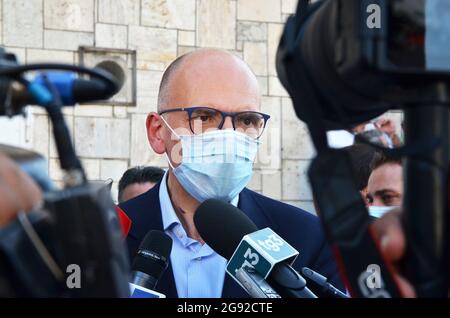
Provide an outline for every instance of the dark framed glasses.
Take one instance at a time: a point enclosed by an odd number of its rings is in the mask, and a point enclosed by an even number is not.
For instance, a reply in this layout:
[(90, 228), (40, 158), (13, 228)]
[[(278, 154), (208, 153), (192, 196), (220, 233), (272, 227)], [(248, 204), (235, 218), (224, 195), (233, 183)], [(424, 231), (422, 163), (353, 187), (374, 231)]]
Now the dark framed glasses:
[(252, 111), (232, 112), (225, 112), (208, 107), (191, 107), (189, 108), (177, 108), (165, 110), (160, 112), (159, 115), (174, 112), (185, 112), (188, 114), (190, 130), (194, 134), (198, 134), (213, 130), (222, 129), (225, 121), (226, 117), (230, 117), (232, 120), (233, 129), (248, 135), (249, 136), (256, 139), (261, 136), (270, 117), (270, 115), (259, 112)]

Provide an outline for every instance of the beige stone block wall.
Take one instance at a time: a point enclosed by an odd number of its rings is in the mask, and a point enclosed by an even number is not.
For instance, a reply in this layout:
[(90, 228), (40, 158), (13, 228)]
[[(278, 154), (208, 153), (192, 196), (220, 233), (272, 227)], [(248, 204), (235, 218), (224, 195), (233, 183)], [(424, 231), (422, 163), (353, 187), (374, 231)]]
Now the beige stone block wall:
[[(30, 63), (43, 61), (73, 63), (78, 61), (78, 47), (82, 45), (135, 50), (137, 54), (137, 104), (133, 106), (97, 105), (82, 106), (64, 111), (76, 147), (90, 180), (113, 180), (114, 194), (121, 175), (127, 167), (138, 165), (154, 165), (167, 168), (166, 157), (154, 153), (148, 144), (145, 126), (147, 112), (156, 110), (158, 88), (163, 71), (171, 61), (180, 55), (200, 47), (213, 47), (227, 49), (242, 57), (253, 69), (261, 86), (262, 100), (262, 110), (272, 116), (260, 149), (254, 175), (248, 187), (270, 197), (313, 211), (312, 197), (306, 176), (306, 171), (314, 152), (305, 126), (295, 116), (290, 99), (277, 77), (275, 66), (275, 56), (284, 21), (296, 8), (297, 0), (0, 0), (2, 15), (0, 23), (0, 44), (17, 55), (19, 61)], [(49, 158), (49, 175), (60, 185), (62, 178), (51, 133), (51, 126), (44, 111), (30, 106), (28, 118), (0, 119), (1, 134), (0, 141), (34, 149)], [(396, 122), (401, 121), (401, 115), (395, 113)]]

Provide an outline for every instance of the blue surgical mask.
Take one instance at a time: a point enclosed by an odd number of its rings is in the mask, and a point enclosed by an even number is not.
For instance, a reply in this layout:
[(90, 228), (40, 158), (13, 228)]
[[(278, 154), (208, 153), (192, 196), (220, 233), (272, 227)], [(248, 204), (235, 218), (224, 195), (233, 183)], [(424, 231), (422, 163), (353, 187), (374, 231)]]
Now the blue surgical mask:
[(176, 167), (168, 160), (174, 174), (178, 181), (190, 195), (200, 202), (213, 198), (229, 202), (239, 194), (249, 182), (252, 176), (253, 170), (253, 163), (257, 153), (259, 141), (244, 134), (233, 130), (216, 130), (195, 135), (179, 135), (169, 126), (165, 120), (161, 117), (171, 131), (175, 135), (181, 140), (182, 156), (180, 165)]
[(369, 206), (368, 209), (369, 215), (375, 218), (380, 218), (385, 214), (396, 208), (398, 208), (398, 206)]

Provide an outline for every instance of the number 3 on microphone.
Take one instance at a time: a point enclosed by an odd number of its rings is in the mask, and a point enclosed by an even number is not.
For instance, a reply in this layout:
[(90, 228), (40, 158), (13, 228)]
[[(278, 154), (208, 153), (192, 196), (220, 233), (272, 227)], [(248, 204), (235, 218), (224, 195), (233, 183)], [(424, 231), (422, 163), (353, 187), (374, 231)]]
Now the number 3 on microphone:
[(254, 269), (253, 268), (258, 264), (259, 260), (259, 255), (256, 253), (252, 253), (251, 247), (250, 249), (249, 247), (244, 254), (245, 260), (241, 267), (242, 268), (246, 268), (246, 267)]

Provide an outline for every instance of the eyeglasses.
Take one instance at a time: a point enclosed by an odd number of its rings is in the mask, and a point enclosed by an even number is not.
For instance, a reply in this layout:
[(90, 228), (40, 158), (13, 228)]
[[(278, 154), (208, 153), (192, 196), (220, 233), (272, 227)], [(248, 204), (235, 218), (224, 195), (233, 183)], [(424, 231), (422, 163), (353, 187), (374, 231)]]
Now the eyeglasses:
[(232, 120), (233, 129), (244, 133), (253, 138), (257, 139), (261, 136), (270, 117), (270, 115), (254, 111), (232, 112), (225, 112), (215, 109), (207, 107), (191, 107), (189, 108), (178, 108), (165, 110), (160, 112), (159, 115), (172, 112), (181, 112), (179, 111), (187, 112), (189, 120), (190, 129), (193, 134), (197, 134), (212, 130), (222, 129), (225, 121), (226, 117), (230, 117)]

